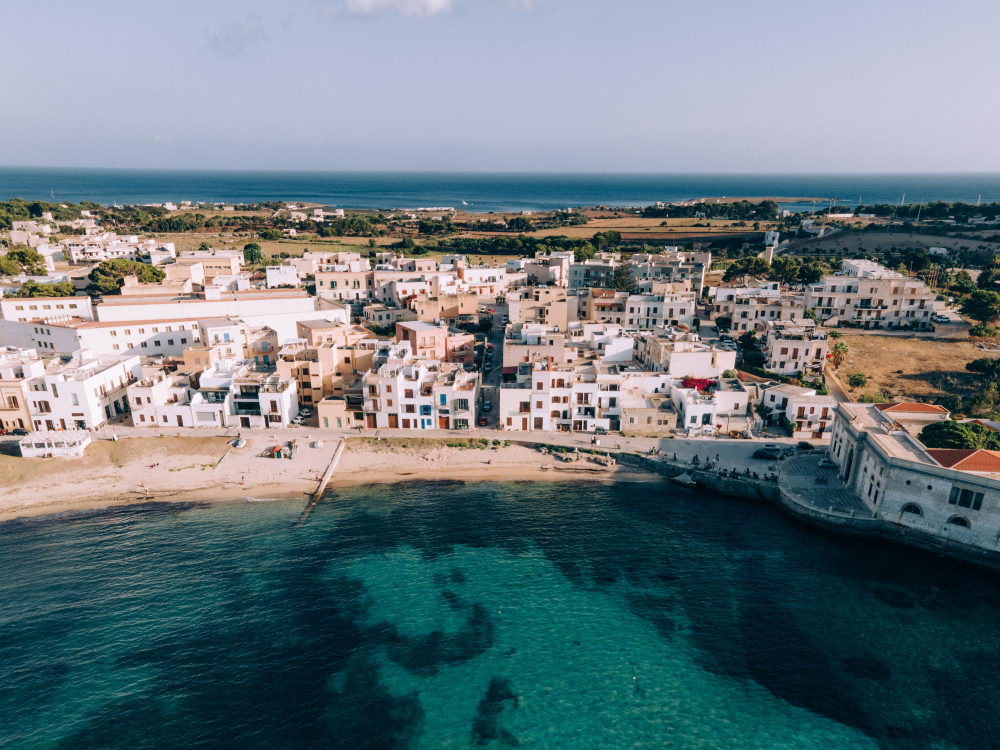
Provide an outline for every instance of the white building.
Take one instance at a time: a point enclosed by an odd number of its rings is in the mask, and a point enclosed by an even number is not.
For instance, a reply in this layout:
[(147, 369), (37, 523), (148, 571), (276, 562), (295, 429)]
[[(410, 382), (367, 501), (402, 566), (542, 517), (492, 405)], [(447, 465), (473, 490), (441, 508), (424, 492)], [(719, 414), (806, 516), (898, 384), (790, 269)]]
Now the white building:
[(297, 270), (294, 265), (289, 265), (267, 266), (265, 270), (266, 276), (266, 284), (267, 288), (289, 287), (299, 287), (299, 278)]
[(696, 300), (694, 293), (677, 293), (665, 295), (628, 295), (626, 302), (626, 327), (631, 330), (651, 329), (663, 326), (692, 326)]
[(938, 546), (952, 549), (973, 548), (995, 553), (1000, 535), (1000, 451), (928, 449), (918, 440), (919, 431), (930, 422), (948, 418), (948, 412), (941, 407), (927, 404), (839, 404), (830, 445), (830, 456), (838, 463), (840, 476), (874, 514), (881, 520), (938, 540)]
[(623, 402), (621, 396), (627, 392), (642, 394), (665, 394), (669, 392), (670, 378), (664, 374), (645, 371), (633, 363), (597, 362), (558, 365), (537, 356), (532, 362), (519, 364), (515, 382), (504, 383), (499, 390), (499, 417), (501, 429), (512, 431), (538, 431), (593, 432), (599, 429), (621, 430)]
[(363, 377), (365, 423), (368, 428), (394, 428), (414, 430), (465, 430), (474, 426), (479, 392), (479, 372), (466, 372), (461, 365), (414, 357), (407, 342), (391, 346), (381, 358), (382, 363)]
[(819, 320), (826, 326), (844, 325), (872, 329), (884, 328), (889, 329), (909, 328), (925, 330), (930, 328), (932, 314), (944, 304), (936, 301), (937, 295), (919, 279), (891, 271), (872, 261), (864, 260), (844, 260), (840, 275), (824, 276), (821, 282), (806, 288), (805, 305), (814, 309)]
[(711, 346), (703, 342), (697, 334), (663, 330), (656, 332), (641, 332), (635, 335), (635, 359), (650, 370), (665, 373), (675, 380), (690, 376), (697, 378), (718, 378), (728, 370), (734, 370), (736, 365), (736, 352)]
[(36, 430), (99, 429), (110, 421), (128, 414), (126, 387), (142, 374), (138, 356), (117, 360), (98, 360), (89, 351), (79, 351), (68, 361), (55, 360), (47, 365), (44, 375), (32, 379), (29, 384), (29, 415)]
[(792, 428), (791, 436), (795, 439), (829, 439), (834, 419), (837, 401), (830, 395), (818, 395), (816, 389), (786, 384), (779, 384), (766, 389), (761, 393), (761, 403), (771, 411), (766, 421), (770, 424), (782, 424), (785, 420)]
[(72, 430), (45, 430), (33, 431), (19, 441), (19, 448), (21, 456), (27, 458), (66, 457), (83, 457), (86, 447), (91, 443), (91, 433), (86, 430), (70, 429)]
[(761, 349), (765, 357), (765, 369), (778, 374), (787, 375), (817, 375), (823, 372), (829, 349), (826, 332), (818, 330), (815, 321), (810, 320), (791, 319), (793, 320), (767, 320), (761, 344)]

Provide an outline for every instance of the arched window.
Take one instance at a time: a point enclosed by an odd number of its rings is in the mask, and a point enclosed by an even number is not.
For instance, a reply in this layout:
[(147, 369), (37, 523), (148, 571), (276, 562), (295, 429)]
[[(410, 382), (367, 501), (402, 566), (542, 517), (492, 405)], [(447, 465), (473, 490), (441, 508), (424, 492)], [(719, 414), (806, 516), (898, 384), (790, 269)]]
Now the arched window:
[(964, 517), (955, 515), (949, 518), (947, 521), (948, 524), (951, 524), (965, 528), (972, 528), (969, 520)]
[(922, 510), (920, 506), (914, 503), (908, 503), (902, 507), (902, 513), (908, 513), (913, 514), (919, 516), (923, 516)]

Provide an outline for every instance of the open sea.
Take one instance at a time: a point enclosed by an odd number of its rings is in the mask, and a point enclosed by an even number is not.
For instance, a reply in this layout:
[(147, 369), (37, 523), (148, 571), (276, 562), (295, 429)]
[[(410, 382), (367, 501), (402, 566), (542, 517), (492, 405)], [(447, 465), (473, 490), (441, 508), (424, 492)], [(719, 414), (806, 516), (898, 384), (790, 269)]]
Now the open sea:
[(798, 524), (768, 506), (695, 493), (666, 484), (416, 483), (358, 488), (330, 494), (303, 523), (301, 502), (153, 505), (66, 519), (38, 519), (0, 524), (0, 748), (188, 748), (583, 748), (994, 749), (1000, 746), (995, 710), (1000, 688), (1000, 578), (926, 553), (826, 534)]
[(14, 197), (75, 202), (87, 200), (110, 205), (192, 201), (239, 203), (263, 201), (304, 201), (350, 209), (451, 207), (474, 212), (530, 210), (540, 211), (595, 205), (630, 206), (709, 197), (777, 197), (810, 199), (782, 204), (791, 210), (811, 210), (816, 198), (820, 209), (836, 198), (839, 205), (856, 206), (859, 200), (867, 204), (928, 201), (1000, 201), (1000, 173), (926, 174), (588, 174), (208, 171), (38, 168), (0, 167), (0, 201)]

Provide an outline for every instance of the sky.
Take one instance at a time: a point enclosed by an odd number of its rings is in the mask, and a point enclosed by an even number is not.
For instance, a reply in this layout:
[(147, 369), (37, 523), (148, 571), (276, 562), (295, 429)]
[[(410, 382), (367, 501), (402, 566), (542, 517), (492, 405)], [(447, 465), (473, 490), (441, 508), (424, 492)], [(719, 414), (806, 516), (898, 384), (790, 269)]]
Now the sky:
[(0, 1), (0, 48), (7, 63), (0, 117), (0, 165), (153, 168), (613, 172), (853, 172), (1000, 171), (1000, 60), (995, 40), (1000, 4), (994, 1), (871, 0), (834, 2), (751, 0), (173, 0), (163, 3), (105, 0)]

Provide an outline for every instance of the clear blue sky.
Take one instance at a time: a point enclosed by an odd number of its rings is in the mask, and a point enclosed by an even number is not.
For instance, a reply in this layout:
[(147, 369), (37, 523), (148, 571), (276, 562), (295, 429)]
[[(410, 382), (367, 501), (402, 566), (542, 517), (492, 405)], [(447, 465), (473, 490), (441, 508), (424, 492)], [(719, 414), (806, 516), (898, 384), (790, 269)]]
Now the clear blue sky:
[(1000, 171), (1000, 55), (995, 51), (1000, 2), (876, 0), (834, 2), (717, 0), (174, 0), (167, 3), (58, 0), (4, 4), (0, 26), (6, 85), (0, 113), (0, 165), (198, 168), (706, 172)]

